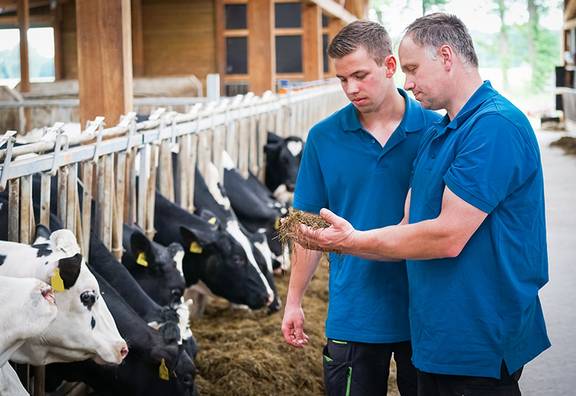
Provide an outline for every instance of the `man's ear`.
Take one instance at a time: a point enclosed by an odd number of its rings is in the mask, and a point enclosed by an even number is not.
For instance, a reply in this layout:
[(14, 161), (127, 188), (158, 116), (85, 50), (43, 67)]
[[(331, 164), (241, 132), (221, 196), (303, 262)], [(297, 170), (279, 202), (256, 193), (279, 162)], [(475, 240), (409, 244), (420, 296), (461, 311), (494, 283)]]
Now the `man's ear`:
[(454, 59), (455, 54), (451, 47), (449, 45), (443, 44), (438, 50), (438, 56), (439, 56), (446, 71), (450, 71), (452, 67)]
[(397, 67), (397, 62), (395, 56), (391, 54), (385, 57), (383, 62), (385, 67), (386, 67), (386, 77), (388, 78), (392, 78), (396, 71)]

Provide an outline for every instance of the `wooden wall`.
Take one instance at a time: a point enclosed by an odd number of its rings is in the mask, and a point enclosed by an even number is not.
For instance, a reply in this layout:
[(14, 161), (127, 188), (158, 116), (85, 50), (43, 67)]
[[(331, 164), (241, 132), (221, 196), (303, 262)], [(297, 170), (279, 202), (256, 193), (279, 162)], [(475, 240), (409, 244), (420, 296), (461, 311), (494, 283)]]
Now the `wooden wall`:
[[(204, 81), (206, 74), (217, 72), (216, 61), (216, 53), (214, 11), (214, 0), (142, 0), (142, 11), (144, 58), (144, 76), (195, 75)], [(76, 19), (74, 2), (69, 2), (63, 5), (62, 21), (63, 79), (77, 79), (77, 60)]]
[(180, 75), (193, 74), (204, 81), (206, 74), (217, 72), (216, 59), (215, 27), (214, 4), (213, 0), (143, 0), (142, 5), (143, 10), (144, 74), (148, 76)]

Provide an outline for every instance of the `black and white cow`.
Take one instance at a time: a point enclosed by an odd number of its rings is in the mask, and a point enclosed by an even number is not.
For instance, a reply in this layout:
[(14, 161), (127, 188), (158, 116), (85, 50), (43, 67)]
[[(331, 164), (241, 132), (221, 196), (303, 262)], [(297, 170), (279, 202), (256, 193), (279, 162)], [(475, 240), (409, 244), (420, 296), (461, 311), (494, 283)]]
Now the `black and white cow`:
[(139, 227), (135, 225), (130, 226), (125, 224), (123, 230), (123, 246), (125, 250), (122, 258), (122, 262), (139, 284), (152, 299), (161, 306), (175, 306), (180, 304), (186, 286), (182, 269), (182, 260), (184, 256), (184, 251), (181, 245), (177, 243), (171, 243), (166, 247), (147, 238)]
[(175, 241), (185, 246), (185, 255), (183, 261), (183, 270), (187, 286), (203, 283), (213, 294), (222, 297), (233, 303), (246, 305), (253, 309), (262, 308), (269, 304), (271, 300), (268, 290), (262, 280), (261, 273), (247, 259), (245, 249), (224, 229), (215, 216), (209, 215), (205, 218), (192, 214), (168, 200), (160, 194), (156, 192), (154, 228), (158, 231), (154, 239), (163, 245), (167, 245)]
[(214, 214), (224, 229), (241, 245), (245, 252), (248, 260), (258, 275), (268, 294), (269, 299), (267, 304), (271, 312), (277, 312), (280, 307), (280, 300), (277, 293), (272, 273), (273, 269), (271, 252), (264, 232), (250, 233), (240, 224), (231, 206), (228, 196), (218, 181), (219, 174), (216, 168), (212, 163), (208, 163), (206, 181), (197, 168), (195, 173), (194, 204), (198, 210), (207, 210)]
[(16, 277), (34, 277), (52, 285), (56, 290), (55, 298), (58, 309), (57, 317), (40, 336), (27, 339), (11, 357), (16, 362), (42, 365), (52, 362), (73, 361), (94, 358), (97, 362), (119, 364), (128, 353), (127, 345), (120, 335), (106, 304), (100, 297), (98, 282), (85, 264), (74, 236), (70, 230), (58, 230), (50, 235), (49, 239), (39, 239), (33, 246), (11, 242), (0, 241), (0, 253), (4, 258), (3, 263), (0, 267), (0, 275)]
[(117, 318), (118, 327), (122, 335), (129, 344), (131, 352), (121, 366), (115, 367), (95, 365), (88, 361), (68, 364), (56, 364), (47, 366), (47, 390), (52, 390), (64, 380), (85, 382), (101, 394), (118, 395), (189, 395), (193, 394), (196, 369), (192, 360), (183, 346), (176, 343), (167, 344), (159, 332), (151, 328), (105, 279), (96, 273), (97, 278), (100, 284), (103, 297), (111, 308), (112, 315)]
[(274, 192), (274, 196), (282, 202), (285, 202), (286, 194), (294, 191), (299, 167), (301, 160), (304, 143), (301, 138), (294, 136), (283, 138), (271, 132), (268, 132), (267, 143), (264, 148), (266, 156), (266, 160), (265, 183), (269, 190)]

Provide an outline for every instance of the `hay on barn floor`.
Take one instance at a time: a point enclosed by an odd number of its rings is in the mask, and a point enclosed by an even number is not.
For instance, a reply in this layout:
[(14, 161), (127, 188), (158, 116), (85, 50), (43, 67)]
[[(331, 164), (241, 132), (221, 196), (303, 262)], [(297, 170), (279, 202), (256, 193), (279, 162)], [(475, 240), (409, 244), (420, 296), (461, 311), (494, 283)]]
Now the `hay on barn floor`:
[(549, 144), (552, 146), (557, 146), (563, 148), (566, 154), (569, 154), (576, 155), (576, 138), (568, 136), (565, 136)]
[[(305, 331), (310, 337), (309, 345), (302, 349), (296, 349), (283, 342), (281, 331), (282, 311), (268, 316), (266, 310), (252, 311), (231, 310), (225, 300), (215, 300), (208, 305), (204, 317), (192, 323), (192, 327), (200, 348), (196, 361), (198, 369), (197, 384), (200, 396), (273, 396), (320, 396), (324, 394), (322, 367), (322, 348), (325, 344), (324, 327), (328, 298), (328, 262), (324, 256), (302, 302), (305, 313)], [(276, 279), (276, 285), (281, 298), (285, 302), (288, 283), (288, 276)], [(398, 392), (395, 383), (395, 367), (392, 363), (390, 375), (388, 396), (397, 396)]]

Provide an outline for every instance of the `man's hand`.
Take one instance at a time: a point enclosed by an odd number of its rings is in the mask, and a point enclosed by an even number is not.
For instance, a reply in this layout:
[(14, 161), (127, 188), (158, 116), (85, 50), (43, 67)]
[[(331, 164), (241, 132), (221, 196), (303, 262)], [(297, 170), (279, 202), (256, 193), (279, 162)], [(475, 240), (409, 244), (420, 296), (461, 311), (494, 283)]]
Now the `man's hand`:
[(299, 228), (296, 242), (305, 248), (313, 250), (328, 251), (333, 251), (345, 253), (351, 246), (352, 235), (355, 231), (352, 225), (347, 221), (327, 209), (323, 208), (320, 212), (321, 217), (331, 225), (327, 228), (315, 229), (301, 224)]
[(289, 304), (286, 305), (282, 324), (282, 333), (286, 343), (297, 348), (303, 348), (308, 343), (309, 337), (304, 332), (304, 313), (301, 305)]

